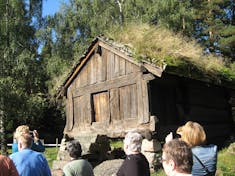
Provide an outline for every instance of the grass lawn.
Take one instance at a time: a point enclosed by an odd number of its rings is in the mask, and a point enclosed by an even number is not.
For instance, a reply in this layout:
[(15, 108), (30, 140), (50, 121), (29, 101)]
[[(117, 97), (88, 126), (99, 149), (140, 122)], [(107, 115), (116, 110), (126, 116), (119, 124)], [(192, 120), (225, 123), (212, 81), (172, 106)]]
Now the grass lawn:
[(54, 160), (56, 160), (57, 156), (57, 155), (59, 148), (53, 147), (46, 147), (46, 149), (44, 153), (47, 160), (50, 168), (52, 168), (53, 159)]
[[(52, 167), (53, 160), (56, 160), (57, 156), (57, 155), (59, 148), (53, 147), (46, 147), (46, 149), (44, 153), (45, 156), (47, 160), (50, 167), (51, 169)], [(8, 154), (10, 155), (12, 153), (12, 149), (10, 148), (8, 148)]]
[(233, 143), (233, 151), (229, 150), (226, 148), (220, 151), (218, 155), (217, 171), (218, 175), (225, 176), (235, 176), (235, 143)]

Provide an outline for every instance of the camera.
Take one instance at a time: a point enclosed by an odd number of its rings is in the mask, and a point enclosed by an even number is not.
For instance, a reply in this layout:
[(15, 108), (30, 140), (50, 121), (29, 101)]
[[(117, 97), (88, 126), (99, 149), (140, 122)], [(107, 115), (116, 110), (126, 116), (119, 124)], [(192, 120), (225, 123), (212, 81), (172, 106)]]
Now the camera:
[(173, 133), (173, 139), (181, 138), (181, 135), (175, 132), (171, 132)]
[(33, 131), (29, 131), (30, 134), (33, 139), (34, 135)]

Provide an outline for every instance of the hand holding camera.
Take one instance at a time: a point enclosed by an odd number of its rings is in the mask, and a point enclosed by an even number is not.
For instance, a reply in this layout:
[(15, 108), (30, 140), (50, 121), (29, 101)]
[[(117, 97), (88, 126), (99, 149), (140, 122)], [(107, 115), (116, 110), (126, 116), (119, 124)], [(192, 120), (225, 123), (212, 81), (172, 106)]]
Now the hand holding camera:
[(34, 131), (30, 131), (30, 133), (33, 139), (37, 141), (38, 139), (39, 141), (39, 135), (37, 131), (38, 130), (32, 130)]
[(181, 138), (181, 135), (179, 133), (175, 132), (170, 132), (165, 138), (165, 142), (168, 142), (172, 140), (172, 139)]
[(171, 132), (165, 137), (165, 141), (166, 143), (172, 140), (173, 138), (173, 132)]

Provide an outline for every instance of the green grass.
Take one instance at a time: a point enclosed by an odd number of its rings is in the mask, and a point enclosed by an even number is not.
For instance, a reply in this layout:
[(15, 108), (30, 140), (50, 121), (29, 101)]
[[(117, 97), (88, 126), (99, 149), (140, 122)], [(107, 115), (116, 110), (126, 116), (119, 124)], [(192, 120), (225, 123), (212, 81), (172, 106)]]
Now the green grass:
[(119, 139), (115, 140), (110, 140), (110, 144), (112, 148), (122, 148), (123, 146), (123, 140), (122, 139)]
[[(57, 155), (59, 148), (53, 147), (46, 147), (46, 149), (44, 153), (44, 154), (48, 162), (50, 168), (52, 168), (53, 159), (54, 160), (56, 160), (57, 156)], [(8, 154), (10, 155), (12, 153), (12, 149), (10, 148), (8, 148)]]
[(134, 58), (141, 61), (143, 60), (148, 61), (155, 64), (155, 65), (164, 69), (166, 65), (171, 69), (167, 71), (175, 73), (185, 76), (194, 77), (198, 79), (203, 79), (204, 76), (206, 80), (217, 81), (218, 83), (222, 80), (226, 80), (231, 81), (235, 79), (235, 69), (234, 65), (227, 62), (226, 61), (230, 59), (218, 57), (217, 55), (209, 54), (205, 54), (203, 48), (199, 45), (197, 41), (192, 39), (186, 38), (180, 34), (177, 34), (165, 28), (158, 26), (154, 26), (144, 23), (128, 23), (128, 25), (113, 27), (112, 30), (106, 32), (105, 35), (111, 39), (124, 45), (126, 49), (130, 50)]
[(50, 168), (52, 168), (53, 159), (54, 160), (56, 160), (57, 156), (57, 155), (59, 148), (53, 147), (46, 147), (46, 149), (44, 153), (47, 160)]
[(151, 172), (151, 176), (165, 176), (165, 174), (163, 170), (164, 169), (161, 169), (156, 172), (152, 173)]
[(218, 155), (218, 159), (217, 168), (218, 175), (225, 176), (235, 176), (235, 152), (231, 152), (226, 149), (228, 148), (221, 150)]

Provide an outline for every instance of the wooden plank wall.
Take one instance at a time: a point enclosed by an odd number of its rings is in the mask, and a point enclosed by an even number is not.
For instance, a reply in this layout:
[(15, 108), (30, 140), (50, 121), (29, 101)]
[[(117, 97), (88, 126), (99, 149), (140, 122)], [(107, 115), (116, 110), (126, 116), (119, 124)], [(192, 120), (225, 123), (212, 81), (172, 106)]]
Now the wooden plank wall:
[(73, 109), (73, 104), (72, 91), (70, 89), (69, 87), (66, 101), (66, 122), (65, 131), (69, 131), (73, 129), (74, 120)]
[(231, 134), (233, 130), (233, 124), (231, 114), (231, 107), (229, 103), (229, 98), (228, 89), (210, 84), (207, 84), (202, 82), (170, 75), (164, 75), (163, 79), (156, 80), (151, 83), (151, 112), (159, 118), (159, 124), (160, 126), (159, 130), (161, 133), (160, 138), (164, 140), (164, 136), (171, 131), (176, 130), (178, 126), (185, 124), (188, 120), (199, 122), (205, 129), (209, 143), (215, 143), (219, 145), (225, 142), (225, 141)]
[[(149, 119), (147, 84), (149, 78), (154, 79), (150, 76), (146, 79), (143, 75), (141, 68), (125, 59), (117, 53), (105, 48), (102, 48), (102, 55), (95, 53), (91, 57), (83, 67), (68, 89), (68, 94), (72, 94), (72, 96), (68, 96), (67, 104), (67, 111), (71, 112), (67, 114), (67, 122), (68, 130), (71, 130), (71, 124), (76, 128), (84, 123), (89, 124), (93, 122), (104, 122), (119, 121), (131, 119), (136, 119), (136, 123), (147, 123)], [(147, 105), (142, 102), (147, 101)], [(71, 119), (75, 119), (72, 122)]]

